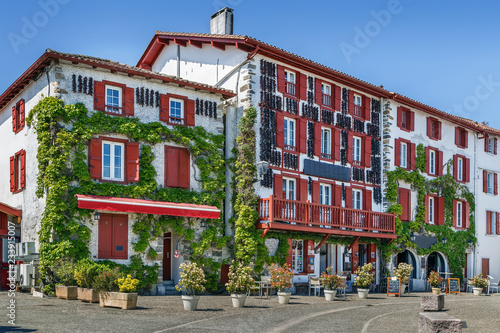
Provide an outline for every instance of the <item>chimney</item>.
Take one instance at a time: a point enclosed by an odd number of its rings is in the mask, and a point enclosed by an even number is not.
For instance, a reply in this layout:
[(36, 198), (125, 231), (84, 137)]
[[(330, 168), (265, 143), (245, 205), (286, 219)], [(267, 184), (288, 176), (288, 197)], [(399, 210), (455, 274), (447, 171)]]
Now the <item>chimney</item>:
[(233, 35), (233, 9), (229, 8), (230, 7), (225, 7), (217, 12), (211, 16), (210, 27), (210, 34), (226, 34)]

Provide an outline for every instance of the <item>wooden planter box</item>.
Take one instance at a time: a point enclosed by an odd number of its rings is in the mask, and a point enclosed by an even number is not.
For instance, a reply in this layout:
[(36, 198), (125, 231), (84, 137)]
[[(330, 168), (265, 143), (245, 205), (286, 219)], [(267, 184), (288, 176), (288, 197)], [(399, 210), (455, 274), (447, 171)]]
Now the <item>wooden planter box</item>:
[(88, 288), (78, 288), (77, 290), (78, 298), (80, 301), (93, 303), (94, 302), (99, 302), (99, 294), (96, 290)]
[(100, 307), (117, 307), (123, 309), (135, 309), (137, 303), (138, 293), (132, 293), (110, 292), (99, 292), (99, 299)]
[(75, 300), (77, 297), (77, 287), (75, 286), (69, 286), (55, 285), (55, 290), (57, 298), (62, 299), (71, 300)]

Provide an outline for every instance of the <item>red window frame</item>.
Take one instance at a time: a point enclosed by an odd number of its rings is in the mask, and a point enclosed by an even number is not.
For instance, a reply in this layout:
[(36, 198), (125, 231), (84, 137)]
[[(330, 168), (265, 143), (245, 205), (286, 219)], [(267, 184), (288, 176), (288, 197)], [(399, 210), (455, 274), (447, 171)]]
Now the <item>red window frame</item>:
[(25, 100), (21, 98), (12, 108), (12, 124), (13, 132), (17, 134), (18, 133), (24, 128), (25, 124)]
[[(470, 207), (469, 203), (465, 200), (453, 200), (453, 218), (452, 216), (453, 227), (456, 229), (468, 229), (470, 225), (469, 217), (470, 213)], [(462, 205), (462, 209), (461, 213), (462, 217), (462, 226), (460, 227), (457, 226), (458, 222), (457, 215), (457, 209), (459, 201)]]
[(445, 220), (444, 213), (445, 209), (444, 202), (444, 197), (440, 197), (434, 194), (429, 194), (424, 197), (426, 210), (425, 215), (425, 223), (428, 224), (430, 223), (429, 218), (429, 198), (434, 198), (434, 224), (432, 225), (444, 225)]
[(188, 149), (181, 147), (171, 146), (165, 145), (165, 157), (164, 161), (165, 165), (164, 182), (165, 187), (174, 188), (181, 188), (190, 189), (190, 179), (191, 159), (191, 155)]
[[(178, 126), (195, 126), (195, 104), (194, 100), (190, 100), (185, 96), (173, 94), (160, 94), (160, 112), (159, 119), (169, 125)], [(170, 107), (170, 98), (182, 100), (184, 105), (183, 118), (174, 118), (177, 119), (181, 119), (183, 123), (172, 121), (172, 116), (171, 118), (169, 113)]]
[(464, 148), (464, 149), (468, 147), (468, 133), (465, 129), (460, 127), (456, 127), (455, 130), (455, 142), (456, 146), (460, 148)]
[(427, 135), (430, 139), (435, 140), (441, 140), (441, 128), (442, 124), (441, 123), (438, 119), (431, 117), (427, 117)]
[(21, 192), (25, 187), (25, 165), (26, 165), (25, 161), (26, 151), (22, 149), (10, 157), (10, 191), (14, 194)]
[[(94, 86), (94, 110), (105, 112), (103, 113), (110, 115), (123, 117), (128, 116), (134, 116), (134, 100), (135, 96), (134, 89), (128, 87), (124, 84), (119, 83), (111, 81), (104, 80), (102, 81), (95, 81)], [(106, 110), (106, 85), (113, 86), (122, 89), (122, 102), (119, 108), (122, 112), (120, 113), (110, 112)]]
[[(461, 155), (457, 154), (453, 156), (453, 176), (456, 181), (461, 183), (465, 183), (470, 182), (470, 159), (467, 158), (463, 155)], [(458, 159), (461, 158), (463, 162), (462, 163), (462, 180), (458, 180)]]
[[(426, 161), (426, 172), (429, 176), (433, 177), (442, 176), (443, 172), (443, 152), (438, 149), (430, 146), (425, 148), (427, 158)], [(430, 173), (430, 151), (434, 151), (435, 153), (435, 173), (433, 174)]]
[(398, 107), (397, 112), (397, 125), (401, 130), (409, 132), (414, 131), (414, 112), (407, 108), (402, 107)]
[[(396, 167), (400, 167), (406, 170), (412, 170), (416, 169), (416, 145), (410, 141), (405, 139), (400, 138), (396, 138), (398, 139), (395, 139), (395, 157), (394, 162)], [(402, 167), (401, 164), (401, 150), (400, 152), (401, 143), (406, 143), (407, 147), (407, 157), (406, 155), (407, 160), (406, 167)]]
[(111, 214), (101, 213), (98, 228), (98, 259), (128, 259), (128, 214)]

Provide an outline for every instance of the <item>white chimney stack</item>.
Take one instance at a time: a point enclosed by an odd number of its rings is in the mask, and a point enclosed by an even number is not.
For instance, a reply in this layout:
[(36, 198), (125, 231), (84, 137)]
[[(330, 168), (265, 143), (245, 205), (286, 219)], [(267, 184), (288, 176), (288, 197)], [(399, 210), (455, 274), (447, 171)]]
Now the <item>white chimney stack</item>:
[(233, 34), (233, 9), (229, 8), (230, 7), (225, 7), (217, 12), (211, 16), (210, 27), (210, 34), (226, 34), (230, 35)]

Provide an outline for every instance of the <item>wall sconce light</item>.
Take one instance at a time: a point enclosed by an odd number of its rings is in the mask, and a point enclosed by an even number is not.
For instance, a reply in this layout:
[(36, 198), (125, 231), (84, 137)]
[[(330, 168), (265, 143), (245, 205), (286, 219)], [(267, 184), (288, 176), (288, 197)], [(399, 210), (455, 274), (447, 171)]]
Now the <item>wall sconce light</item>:
[(95, 212), (93, 218), (94, 216), (94, 221), (99, 221), (100, 219), (100, 213), (97, 211)]
[(257, 168), (258, 181), (263, 180), (264, 175), (266, 174), (269, 168), (269, 162), (265, 161), (261, 161), (256, 164)]
[(442, 244), (446, 244), (447, 242), (447, 241), (446, 237), (443, 237), (442, 240)]
[(472, 240), (471, 240), (468, 242), (469, 248), (472, 248), (474, 244)]
[(200, 225), (203, 229), (204, 228), (206, 227), (206, 223), (205, 219), (202, 219), (200, 223)]
[(415, 242), (416, 238), (416, 235), (413, 231), (410, 236), (411, 241), (414, 242)]

